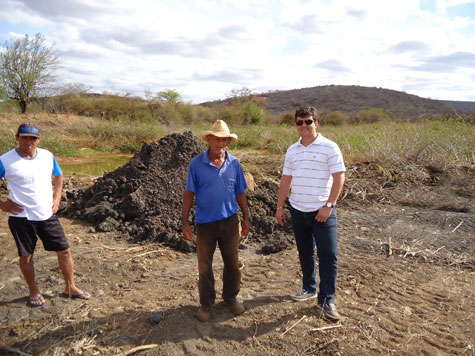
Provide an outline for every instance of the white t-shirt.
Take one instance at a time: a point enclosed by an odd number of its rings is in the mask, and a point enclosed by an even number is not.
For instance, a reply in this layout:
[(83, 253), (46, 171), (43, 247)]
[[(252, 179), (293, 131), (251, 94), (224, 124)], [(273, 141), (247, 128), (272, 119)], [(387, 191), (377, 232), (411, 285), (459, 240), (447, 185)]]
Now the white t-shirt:
[(37, 148), (35, 157), (31, 159), (23, 157), (14, 149), (0, 156), (0, 178), (5, 177), (7, 181), (9, 190), (9, 199), (14, 202), (22, 206), (24, 210), (16, 215), (10, 215), (17, 217), (25, 217), (29, 220), (38, 221), (46, 220), (52, 216), (53, 194), (51, 175), (60, 176), (62, 172), (52, 153), (41, 148)]
[(315, 211), (324, 206), (329, 197), (333, 182), (333, 178), (331, 174), (346, 171), (342, 154), (336, 143), (324, 137), (319, 133), (316, 139), (306, 147), (301, 143), (301, 139), (287, 149), (283, 171), (283, 175), (292, 176), (292, 182), (291, 193), (289, 199), (290, 204), (296, 209), (303, 212), (310, 212)]

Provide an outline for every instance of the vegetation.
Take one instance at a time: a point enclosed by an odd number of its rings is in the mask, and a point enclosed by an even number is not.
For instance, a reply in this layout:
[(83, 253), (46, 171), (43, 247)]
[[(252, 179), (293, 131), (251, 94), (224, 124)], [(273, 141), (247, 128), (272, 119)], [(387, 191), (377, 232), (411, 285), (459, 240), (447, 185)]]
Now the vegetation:
[[(294, 113), (290, 112), (280, 116), (271, 115), (265, 108), (265, 104), (253, 95), (240, 96), (235, 93), (250, 93), (237, 90), (226, 101), (207, 106), (183, 102), (179, 93), (170, 89), (153, 94), (148, 92), (145, 98), (106, 93), (100, 95), (88, 93), (88, 88), (78, 84), (68, 84), (62, 88), (61, 94), (31, 104), (29, 121), (37, 122), (43, 129), (42, 146), (61, 156), (78, 155), (83, 152), (134, 153), (140, 150), (144, 142), (155, 140), (170, 133), (191, 130), (197, 137), (217, 119), (225, 120), (239, 138), (233, 149), (283, 155), (288, 147), (299, 139), (294, 124)], [(325, 136), (337, 142), (342, 150), (347, 161), (365, 161), (378, 162), (381, 166), (413, 164), (423, 166), (430, 165), (443, 168), (472, 165), (475, 159), (475, 132), (472, 120), (451, 117), (441, 120), (422, 118), (416, 121), (390, 121), (390, 114), (381, 108), (364, 107), (353, 117), (338, 111), (328, 113), (322, 112), (318, 130)], [(2, 153), (15, 146), (14, 133), (19, 123), (26, 120), (10, 102), (2, 102), (0, 108), (3, 112), (0, 129), (0, 148)]]
[(52, 46), (50, 47), (45, 44), (45, 39), (39, 32), (33, 39), (26, 35), (21, 38), (13, 39), (4, 43), (4, 51), (0, 53), (0, 80), (7, 95), (11, 99), (18, 101), (22, 113), (26, 112), (28, 104), (40, 96), (41, 92), (54, 81), (54, 72), (58, 63), (58, 59)]
[(324, 115), (320, 122), (325, 125), (330, 125), (339, 126), (347, 123), (350, 121), (349, 116), (339, 111), (335, 111), (328, 114)]
[(385, 120), (389, 120), (389, 115), (383, 108), (363, 107), (359, 112), (356, 117), (356, 121), (359, 123), (372, 123)]
[[(444, 169), (451, 167), (471, 166), (475, 160), (475, 131), (473, 125), (462, 120), (448, 120), (442, 121), (428, 121), (395, 123), (390, 121), (383, 121), (371, 123), (332, 125), (319, 125), (319, 132), (338, 143), (347, 162), (358, 161), (378, 162), (382, 166), (406, 166), (410, 165), (438, 167)], [(158, 139), (170, 133), (190, 130), (199, 138), (202, 132), (209, 129), (210, 124), (209, 120), (195, 120), (188, 124), (167, 125), (155, 122), (135, 120), (75, 117), (60, 116), (56, 119), (63, 123), (51, 125), (51, 119), (45, 120), (39, 116), (34, 120), (42, 129), (42, 146), (53, 151), (58, 156), (78, 155), (83, 152), (134, 153), (139, 151), (143, 143)], [(283, 125), (264, 123), (259, 125), (231, 124), (231, 130), (239, 136), (239, 140), (233, 145), (232, 149), (261, 152), (271, 154), (284, 154), (289, 146), (298, 140), (298, 135), (293, 125)], [(0, 150), (4, 152), (16, 146), (14, 135), (17, 125), (22, 121), (18, 116), (1, 118), (0, 139)]]

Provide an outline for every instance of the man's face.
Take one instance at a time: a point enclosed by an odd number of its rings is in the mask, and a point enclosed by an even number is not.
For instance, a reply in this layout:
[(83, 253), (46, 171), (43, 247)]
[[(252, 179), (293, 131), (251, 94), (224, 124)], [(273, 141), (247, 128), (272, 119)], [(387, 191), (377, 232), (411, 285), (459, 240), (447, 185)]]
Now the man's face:
[(312, 116), (308, 116), (304, 118), (298, 116), (295, 122), (295, 123), (297, 130), (302, 137), (306, 136), (313, 135), (315, 131), (318, 124), (313, 118)]
[(21, 153), (30, 154), (35, 154), (36, 150), (37, 147), (40, 141), (40, 138), (32, 136), (22, 136), (16, 135), (16, 139), (19, 143), (19, 150)]
[(224, 138), (221, 137), (217, 137), (213, 135), (209, 135), (208, 137), (207, 135), (207, 141), (211, 151), (214, 153), (223, 153), (231, 143), (231, 138), (228, 137)]

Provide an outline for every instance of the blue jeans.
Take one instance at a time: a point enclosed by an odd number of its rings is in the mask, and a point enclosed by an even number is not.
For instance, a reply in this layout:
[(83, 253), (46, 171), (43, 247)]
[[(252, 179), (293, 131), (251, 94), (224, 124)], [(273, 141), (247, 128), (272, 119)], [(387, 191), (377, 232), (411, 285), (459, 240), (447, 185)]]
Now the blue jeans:
[(318, 285), (316, 275), (316, 265), (315, 246), (317, 249), (317, 254), (319, 267), (320, 287), (318, 293), (318, 303), (334, 303), (338, 265), (337, 264), (338, 255), (337, 246), (337, 218), (336, 209), (334, 208), (329, 218), (324, 224), (315, 220), (318, 211), (310, 212), (303, 212), (291, 207), (291, 215), (294, 234), (298, 250), (302, 274), (303, 289), (309, 292), (316, 293)]

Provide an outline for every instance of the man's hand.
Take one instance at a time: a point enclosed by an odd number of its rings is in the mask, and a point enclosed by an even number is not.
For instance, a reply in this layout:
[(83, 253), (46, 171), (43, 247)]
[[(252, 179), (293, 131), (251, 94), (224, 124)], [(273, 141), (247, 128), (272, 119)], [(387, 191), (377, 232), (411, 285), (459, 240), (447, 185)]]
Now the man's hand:
[(193, 241), (194, 239), (193, 232), (191, 227), (188, 222), (184, 222), (182, 227), (182, 231), (184, 239), (188, 240), (189, 241)]
[(278, 224), (282, 227), (284, 226), (284, 224), (287, 220), (286, 221), (286, 216), (285, 212), (283, 208), (278, 208), (276, 212), (276, 219)]
[(0, 207), (0, 209), (13, 215), (17, 215), (17, 214), (22, 212), (24, 209), (22, 206), (14, 202), (9, 199), (5, 200), (7, 201), (1, 202)]
[(57, 198), (53, 198), (53, 200), (52, 213), (55, 214), (59, 209), (60, 204), (61, 200), (61, 197)]
[(241, 223), (241, 236), (243, 237), (247, 236), (250, 230), (250, 226), (249, 219), (244, 219)]
[(324, 206), (319, 209), (315, 219), (318, 222), (326, 222), (329, 217), (331, 214), (333, 208), (328, 207)]

